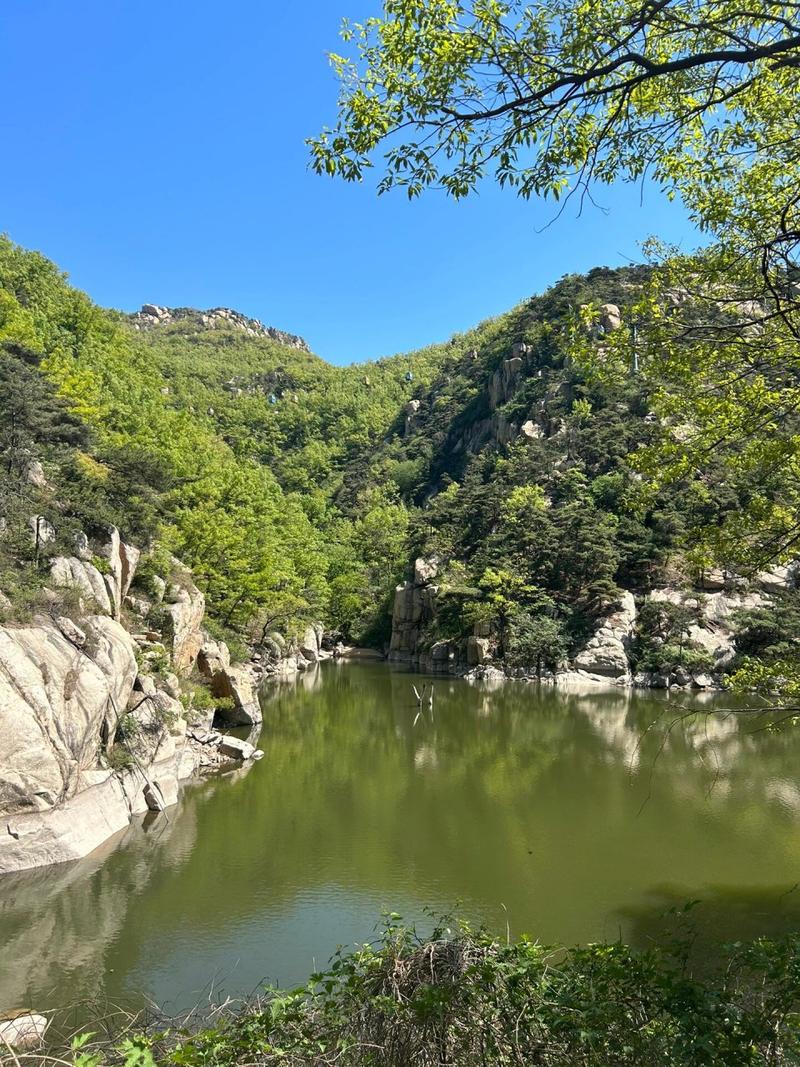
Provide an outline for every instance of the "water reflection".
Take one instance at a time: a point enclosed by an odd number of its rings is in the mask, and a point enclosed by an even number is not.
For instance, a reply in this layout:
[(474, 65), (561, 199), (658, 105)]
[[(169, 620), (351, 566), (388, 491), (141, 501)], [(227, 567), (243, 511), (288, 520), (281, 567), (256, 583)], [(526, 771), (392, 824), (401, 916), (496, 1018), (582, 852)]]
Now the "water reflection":
[(800, 929), (800, 884), (781, 886), (705, 886), (693, 889), (687, 886), (663, 886), (652, 889), (644, 901), (621, 910), (620, 919), (626, 930), (628, 940), (638, 948), (643, 949), (671, 942), (688, 946), (693, 967), (713, 965), (715, 946), (749, 941), (759, 937), (777, 938)]
[(376, 664), (330, 665), (268, 686), (261, 695), (266, 719), (258, 742), (267, 757), (249, 771), (190, 787), (167, 822), (139, 823), (85, 862), (0, 880), (0, 1010), (29, 1002), (40, 1008), (90, 995), (132, 1000), (139, 991), (181, 1007), (206, 994), (210, 981), (227, 993), (247, 992), (265, 978), (288, 984), (300, 981), (339, 944), (369, 937), (382, 909), (421, 919), (425, 906), (447, 910), (461, 900), (464, 913), (502, 929), (570, 943), (622, 934), (642, 944), (659, 935), (659, 916), (676, 903), (702, 896), (707, 936), (714, 941), (734, 926), (763, 933), (796, 920), (796, 897), (780, 896), (798, 880), (800, 791), (794, 777), (800, 734), (754, 732), (752, 722), (735, 717), (682, 716), (663, 696), (619, 690), (555, 690), (521, 682), (495, 690), (437, 677), (433, 709), (418, 711), (410, 676)]

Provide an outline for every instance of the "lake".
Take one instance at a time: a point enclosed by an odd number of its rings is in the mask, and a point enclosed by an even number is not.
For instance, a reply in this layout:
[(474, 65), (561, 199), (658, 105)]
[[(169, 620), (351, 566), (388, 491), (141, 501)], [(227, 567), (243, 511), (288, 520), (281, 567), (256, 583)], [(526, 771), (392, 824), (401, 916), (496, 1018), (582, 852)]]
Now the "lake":
[[(0, 1010), (29, 1005), (40, 1010), (85, 999), (136, 1005), (145, 994), (171, 1012), (208, 998), (249, 992), (265, 981), (291, 986), (325, 963), (336, 945), (371, 939), (383, 912), (394, 911), (425, 926), (427, 911), (453, 911), (498, 930), (568, 944), (621, 937), (643, 947), (681, 922), (695, 923), (702, 943), (716, 943), (800, 926), (800, 731), (771, 732), (749, 717), (703, 713), (684, 720), (663, 694), (596, 689), (568, 693), (517, 681), (494, 689), (454, 679), (435, 679), (435, 707), (418, 712), (410, 685), (422, 680), (382, 664), (329, 664), (293, 683), (273, 684), (263, 692), (262, 762), (188, 787), (169, 815), (142, 819), (85, 861), (0, 878)], [(696, 900), (685, 919), (680, 909)]]

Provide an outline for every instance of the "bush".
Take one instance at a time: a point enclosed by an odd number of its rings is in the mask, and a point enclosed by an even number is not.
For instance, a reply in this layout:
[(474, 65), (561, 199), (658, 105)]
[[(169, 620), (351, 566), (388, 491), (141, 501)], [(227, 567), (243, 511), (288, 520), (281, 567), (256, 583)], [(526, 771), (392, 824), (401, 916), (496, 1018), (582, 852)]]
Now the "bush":
[[(732, 1067), (800, 1064), (800, 936), (731, 947), (712, 974), (692, 976), (684, 942), (638, 954), (620, 943), (554, 950), (525, 938), (510, 944), (465, 926), (441, 926), (425, 939), (390, 918), (379, 942), (336, 954), (326, 971), (313, 975), (308, 986), (286, 993), (273, 991), (221, 1022), (218, 1008), (209, 1022), (192, 1031), (183, 1025), (133, 1039), (155, 1062), (183, 1067), (226, 1067), (233, 1064), (336, 1065), (340, 1067), (499, 1067), (504, 1064), (549, 1067)], [(101, 1039), (94, 1063), (126, 1063), (132, 1037), (121, 1043)]]

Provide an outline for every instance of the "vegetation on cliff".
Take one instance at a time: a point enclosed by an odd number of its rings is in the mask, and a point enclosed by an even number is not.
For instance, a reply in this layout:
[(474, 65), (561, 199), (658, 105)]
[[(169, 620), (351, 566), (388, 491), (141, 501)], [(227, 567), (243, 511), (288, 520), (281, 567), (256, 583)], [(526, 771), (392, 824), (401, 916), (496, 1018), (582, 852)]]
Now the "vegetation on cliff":
[[(708, 535), (737, 523), (756, 505), (774, 510), (787, 503), (783, 479), (709, 455), (702, 469), (684, 469), (658, 490), (644, 493), (637, 460), (672, 441), (671, 422), (654, 413), (646, 375), (596, 375), (581, 346), (597, 346), (597, 332), (583, 327), (579, 308), (615, 308), (603, 345), (629, 334), (630, 310), (650, 284), (649, 268), (597, 269), (585, 277), (569, 277), (500, 318), (417, 353), (337, 369), (306, 351), (231, 327), (208, 328), (191, 318), (140, 331), (124, 316), (98, 308), (71, 287), (51, 263), (4, 240), (0, 245), (2, 450), (5, 466), (1, 588), (20, 608), (35, 601), (50, 556), (64, 551), (76, 534), (115, 525), (135, 543), (158, 543), (189, 563), (208, 598), (210, 612), (221, 625), (246, 637), (320, 618), (347, 638), (381, 645), (388, 641), (393, 591), (417, 555), (439, 558), (439, 611), (425, 631), (424, 641), (465, 638), (475, 631), (493, 632), (497, 652), (512, 665), (550, 667), (579, 648), (626, 588), (643, 593), (659, 585), (700, 583), (712, 564), (735, 564)], [(676, 610), (664, 606), (638, 645), (642, 669), (668, 668), (674, 660), (700, 671), (712, 666), (707, 653), (663, 615)], [(34, 515), (52, 527), (56, 539), (39, 538), (30, 526)], [(785, 593), (789, 622), (796, 618), (791, 591)]]
[(672, 429), (642, 447), (636, 468), (646, 476), (641, 495), (682, 484), (698, 489), (714, 466), (724, 469), (739, 503), (706, 525), (694, 555), (752, 569), (793, 554), (798, 537), (800, 507), (796, 490), (798, 435), (797, 351), (800, 334), (800, 155), (798, 145), (800, 29), (795, 6), (767, 1), (749, 5), (684, 0), (652, 5), (626, 0), (614, 7), (568, 0), (536, 7), (518, 0), (487, 3), (385, 0), (381, 16), (343, 27), (345, 54), (330, 57), (341, 84), (336, 122), (309, 143), (316, 171), (355, 181), (376, 165), (381, 170), (379, 190), (402, 188), (412, 198), (435, 186), (460, 199), (490, 178), (523, 196), (585, 199), (596, 184), (652, 179), (670, 198), (678, 197), (709, 243), (699, 254), (681, 254), (653, 243), (651, 251), (657, 270), (630, 303), (629, 326), (596, 345), (576, 333), (574, 353), (600, 382), (623, 390), (633, 368), (641, 378), (655, 417)]

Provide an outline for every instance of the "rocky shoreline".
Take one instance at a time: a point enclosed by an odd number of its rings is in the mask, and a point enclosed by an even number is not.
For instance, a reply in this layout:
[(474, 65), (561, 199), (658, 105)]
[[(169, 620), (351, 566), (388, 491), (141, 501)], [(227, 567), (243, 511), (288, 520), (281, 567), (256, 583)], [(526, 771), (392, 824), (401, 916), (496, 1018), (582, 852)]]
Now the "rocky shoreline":
[[(51, 560), (49, 605), (28, 623), (0, 627), (0, 875), (82, 858), (129, 825), (133, 817), (149, 812), (162, 812), (177, 802), (181, 784), (202, 774), (258, 759), (263, 755), (253, 744), (214, 728), (215, 716), (231, 726), (259, 726), (262, 716), (255, 688), (268, 671), (258, 660), (246, 665), (233, 663), (227, 647), (204, 631), (205, 601), (187, 569), (174, 559), (169, 577), (155, 576), (133, 587), (141, 553), (112, 530), (106, 544), (93, 546), (83, 535), (76, 539), (75, 555)], [(300, 668), (298, 658), (279, 656), (268, 670), (289, 673)]]
[[(760, 573), (751, 583), (717, 571), (705, 575), (703, 589), (684, 589), (672, 586), (649, 591), (636, 597), (632, 591), (623, 591), (618, 604), (597, 626), (595, 630), (572, 660), (563, 660), (556, 670), (543, 671), (540, 676), (526, 668), (510, 668), (496, 657), (496, 642), (489, 628), (478, 626), (470, 637), (457, 640), (426, 640), (426, 633), (436, 621), (439, 594), (437, 559), (416, 559), (412, 578), (396, 587), (388, 659), (422, 673), (449, 675), (495, 682), (511, 678), (543, 681), (555, 684), (588, 683), (619, 687), (716, 691), (725, 688), (724, 677), (736, 654), (734, 621), (737, 611), (769, 606), (772, 596), (796, 582), (796, 567), (787, 566)], [(703, 650), (712, 667), (694, 671), (678, 665), (666, 673), (634, 670), (630, 655), (640, 610), (638, 603), (663, 603), (691, 609), (698, 617), (687, 633), (693, 644)]]

